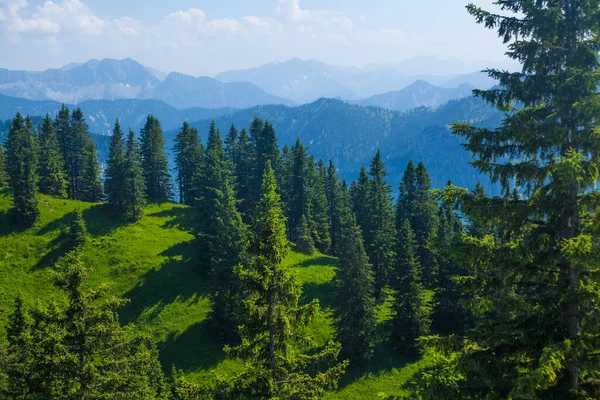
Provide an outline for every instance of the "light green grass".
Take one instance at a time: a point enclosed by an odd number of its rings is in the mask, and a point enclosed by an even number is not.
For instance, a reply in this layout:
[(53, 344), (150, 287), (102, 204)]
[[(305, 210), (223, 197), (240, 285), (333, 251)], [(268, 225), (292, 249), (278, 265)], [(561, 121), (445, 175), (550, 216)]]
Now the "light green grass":
[[(240, 369), (239, 362), (227, 359), (207, 320), (211, 308), (209, 287), (195, 260), (195, 246), (192, 231), (195, 224), (194, 210), (174, 204), (154, 205), (147, 208), (144, 217), (138, 222), (128, 223), (112, 216), (106, 205), (96, 205), (42, 196), (40, 200), (41, 218), (34, 228), (24, 231), (13, 230), (9, 217), (10, 197), (6, 191), (0, 191), (0, 342), (5, 340), (5, 328), (8, 315), (12, 312), (15, 297), (21, 295), (27, 305), (46, 304), (59, 294), (52, 284), (54, 263), (66, 252), (66, 236), (75, 208), (82, 209), (89, 233), (83, 259), (89, 273), (86, 283), (91, 288), (109, 282), (115, 295), (131, 300), (120, 312), (122, 323), (134, 323), (140, 330), (152, 334), (159, 344), (160, 358), (166, 372), (170, 373), (172, 367), (182, 370), (188, 379), (206, 383), (218, 375)], [(420, 363), (407, 364), (386, 346), (385, 334), (390, 317), (390, 304), (388, 300), (378, 307), (377, 315), (382, 336), (374, 358), (363, 365), (351, 366), (340, 384), (340, 389), (329, 394), (331, 399), (371, 399), (377, 397), (377, 393), (400, 394), (402, 385), (419, 369)], [(321, 254), (305, 255), (291, 251), (283, 264), (292, 268), (303, 288), (302, 303), (319, 299), (322, 311), (307, 329), (318, 348), (336, 337), (333, 316), (335, 304), (333, 281), (338, 260)]]

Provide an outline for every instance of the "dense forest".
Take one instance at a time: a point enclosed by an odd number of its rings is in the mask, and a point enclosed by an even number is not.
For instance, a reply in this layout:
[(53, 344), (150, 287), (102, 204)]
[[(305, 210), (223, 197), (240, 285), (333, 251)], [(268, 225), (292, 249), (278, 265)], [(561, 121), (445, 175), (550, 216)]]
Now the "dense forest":
[[(7, 399), (304, 399), (333, 398), (496, 399), (600, 399), (600, 348), (598, 239), (599, 103), (600, 0), (532, 1), (498, 1), (507, 17), (469, 5), (468, 10), (479, 23), (496, 30), (509, 47), (508, 56), (522, 63), (521, 72), (487, 71), (500, 85), (474, 94), (505, 114), (497, 128), (459, 120), (450, 127), (474, 159), (472, 165), (501, 187), (501, 194), (490, 197), (481, 184), (470, 190), (448, 183), (434, 189), (426, 162), (405, 160), (399, 182), (389, 181), (390, 167), (379, 150), (351, 181), (342, 176), (334, 161), (318, 159), (300, 138), (281, 149), (274, 121), (256, 116), (249, 126), (221, 126), (214, 120), (204, 132), (184, 121), (173, 139), (166, 137), (159, 119), (149, 114), (139, 134), (115, 121), (109, 141), (105, 168), (101, 169), (97, 147), (81, 109), (63, 106), (55, 117), (36, 119), (17, 113), (11, 121), (0, 154), (0, 259), (6, 293), (1, 296), (3, 337), (0, 341), (0, 394)], [(158, 269), (148, 268), (137, 283), (126, 282), (153, 260), (146, 252), (155, 246), (168, 261)], [(189, 323), (179, 336), (142, 322), (155, 317), (177, 324)], [(402, 371), (373, 383), (373, 370), (403, 367)], [(175, 303), (186, 302), (199, 313), (183, 312)], [(24, 284), (46, 278), (32, 294)], [(168, 346), (187, 334), (185, 347)], [(103, 277), (94, 273), (94, 267), (108, 271)], [(172, 174), (168, 149), (174, 153)], [(332, 268), (311, 268), (331, 262)]]

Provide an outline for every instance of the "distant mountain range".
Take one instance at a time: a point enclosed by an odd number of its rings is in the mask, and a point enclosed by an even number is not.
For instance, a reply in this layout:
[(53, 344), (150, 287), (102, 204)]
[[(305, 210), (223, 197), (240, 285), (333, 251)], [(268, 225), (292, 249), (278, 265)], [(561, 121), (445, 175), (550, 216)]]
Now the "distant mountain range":
[(274, 62), (257, 68), (224, 72), (215, 77), (222, 82), (249, 82), (274, 95), (290, 99), (298, 103), (307, 103), (322, 97), (356, 100), (392, 91), (398, 91), (420, 80), (448, 88), (455, 88), (463, 84), (469, 84), (477, 88), (486, 89), (494, 85), (495, 81), (482, 72), (463, 74), (449, 72), (447, 75), (436, 75), (428, 73), (429, 69), (423, 68), (418, 72), (416, 65), (440, 63), (446, 63), (450, 72), (460, 70), (454, 63), (431, 58), (408, 61), (397, 65), (371, 65), (361, 68), (332, 66), (313, 60), (304, 61), (296, 58), (285, 62)]
[(448, 88), (438, 87), (424, 81), (418, 81), (399, 91), (390, 92), (354, 102), (353, 103), (365, 106), (373, 106), (400, 111), (406, 111), (414, 108), (423, 107), (437, 107), (447, 103), (452, 100), (458, 99), (471, 96), (472, 92), (475, 87), (467, 83), (462, 84), (456, 88)]
[[(333, 66), (312, 60), (293, 59), (289, 61), (272, 63), (253, 69), (220, 73), (216, 78), (190, 76), (175, 72), (167, 74), (145, 66), (131, 59), (118, 60), (108, 59), (69, 64), (59, 69), (51, 69), (39, 72), (0, 70), (0, 94), (32, 100), (51, 100), (72, 104), (91, 100), (146, 99), (161, 100), (174, 107), (183, 109), (192, 107), (211, 108), (246, 108), (258, 105), (277, 104), (290, 106), (309, 103), (321, 98), (336, 98), (348, 101), (367, 101), (371, 97), (380, 95), (392, 98), (400, 91), (421, 80), (441, 88), (454, 89), (466, 84), (483, 89), (493, 86), (495, 82), (481, 72), (466, 74), (449, 73), (445, 75), (434, 75), (426, 72), (446, 68), (450, 71), (460, 71), (459, 62), (454, 60), (418, 59), (395, 65), (369, 65), (362, 68)], [(435, 97), (427, 98), (423, 92), (415, 103), (434, 104), (440, 103)], [(384, 107), (394, 102), (387, 101), (383, 104), (373, 104)], [(431, 64), (437, 67), (428, 69), (422, 66)], [(420, 64), (422, 72), (414, 74)]]
[(60, 69), (51, 69), (40, 72), (0, 70), (0, 94), (32, 100), (51, 100), (67, 103), (79, 103), (89, 100), (137, 99), (154, 99), (163, 100), (172, 106), (180, 108), (199, 107), (209, 108), (230, 107), (249, 107), (262, 104), (275, 104), (294, 105), (292, 101), (269, 94), (252, 84), (235, 84), (223, 83), (208, 77), (196, 78), (177, 73), (172, 73), (165, 77), (159, 72), (148, 68), (130, 59), (120, 60), (104, 59), (89, 61), (83, 64), (70, 64)]
[[(80, 107), (83, 112), (92, 133), (110, 135), (115, 122), (118, 117), (124, 129), (130, 128), (138, 132), (145, 122), (147, 115), (152, 114), (160, 120), (164, 130), (174, 129), (180, 126), (185, 120), (192, 121), (216, 117), (234, 112), (232, 108), (200, 108), (178, 109), (161, 101), (153, 100), (122, 99), (113, 101), (107, 100), (91, 100), (80, 103), (76, 106), (67, 104), (68, 108)], [(62, 104), (54, 101), (36, 101), (11, 97), (0, 95), (0, 121), (12, 119), (17, 112), (27, 115), (36, 116), (43, 116), (48, 112), (52, 117), (56, 115)]]

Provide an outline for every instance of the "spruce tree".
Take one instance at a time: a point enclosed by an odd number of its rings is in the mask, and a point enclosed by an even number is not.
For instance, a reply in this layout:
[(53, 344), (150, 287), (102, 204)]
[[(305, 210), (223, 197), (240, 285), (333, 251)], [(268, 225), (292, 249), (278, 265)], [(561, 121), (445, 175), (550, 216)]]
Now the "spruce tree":
[(299, 307), (300, 289), (289, 269), (281, 265), (289, 247), (280, 196), (277, 192), (277, 182), (271, 163), (266, 161), (260, 198), (254, 215), (250, 248), (254, 261), (247, 266), (237, 269), (246, 291), (245, 309), (247, 322), (241, 327), (242, 344), (229, 352), (246, 360), (246, 370), (234, 378), (222, 383), (230, 398), (320, 398), (324, 396), (326, 386), (335, 384), (344, 370), (345, 363), (341, 363), (323, 372), (310, 374), (315, 363), (324, 364), (335, 361), (340, 349), (339, 345), (329, 344), (324, 350), (312, 355), (299, 354), (291, 345), (299, 329), (307, 324), (318, 310), (318, 303), (314, 302)]
[(126, 147), (124, 180), (125, 184), (124, 189), (124, 213), (126, 217), (132, 220), (137, 220), (143, 216), (143, 210), (146, 204), (145, 191), (146, 193), (145, 182), (140, 157), (139, 146), (134, 133), (130, 128), (128, 135)]
[(367, 201), (366, 232), (364, 232), (365, 246), (370, 262), (373, 266), (375, 281), (375, 295), (379, 300), (383, 294), (383, 290), (388, 283), (389, 274), (393, 268), (395, 259), (396, 231), (394, 219), (393, 201), (391, 195), (391, 187), (386, 180), (387, 175), (379, 150), (371, 163), (369, 172), (370, 178), (367, 193)]
[[(539, 1), (518, 0), (498, 2), (503, 15), (491, 13), (470, 4), (468, 10), (478, 22), (496, 30), (508, 47), (507, 55), (523, 65), (519, 72), (488, 70), (489, 75), (499, 81), (499, 86), (487, 91), (477, 91), (476, 95), (505, 112), (504, 122), (496, 129), (478, 128), (466, 123), (454, 124), (453, 131), (464, 139), (466, 149), (474, 154), (474, 165), (502, 187), (505, 198), (478, 198), (465, 191), (455, 190), (464, 213), (503, 228), (502, 241), (493, 236), (465, 237), (460, 253), (461, 266), (467, 269), (467, 276), (460, 279), (462, 290), (471, 297), (470, 309), (477, 321), (459, 351), (452, 353), (424, 387), (436, 389), (424, 391), (431, 398), (480, 398), (591, 399), (600, 397), (599, 321), (596, 312), (600, 296), (598, 273), (598, 244), (595, 223), (598, 198), (596, 191), (598, 149), (597, 120), (600, 110), (598, 101), (600, 36), (600, 2), (595, 0)], [(438, 385), (449, 376), (438, 372), (450, 370), (455, 384), (450, 387)], [(523, 191), (523, 199), (511, 196), (516, 185)]]
[(256, 165), (255, 162), (255, 154), (254, 147), (246, 129), (241, 130), (239, 140), (239, 147), (238, 160), (235, 166), (235, 179), (238, 197), (240, 200), (239, 205), (239, 209), (245, 222), (250, 222), (253, 209), (251, 200), (252, 188), (254, 184), (254, 178)]
[(66, 197), (67, 193), (66, 189), (67, 185), (64, 166), (64, 162), (60, 153), (60, 148), (54, 124), (48, 113), (45, 116), (38, 134), (38, 145), (39, 149), (38, 166), (39, 183), (38, 184), (40, 192), (55, 197)]
[(228, 159), (232, 174), (232, 176), (236, 177), (236, 166), (240, 164), (241, 158), (240, 137), (236, 127), (233, 123), (230, 128), (226, 138), (224, 142), (227, 158)]
[(83, 201), (95, 203), (102, 201), (104, 197), (103, 189), (100, 176), (100, 167), (94, 142), (89, 137), (83, 148), (83, 164), (78, 186), (80, 189), (79, 199)]
[(174, 150), (175, 154), (175, 168), (177, 172), (177, 181), (179, 193), (180, 203), (188, 205), (194, 205), (199, 195), (197, 184), (201, 177), (204, 160), (204, 149), (200, 141), (197, 130), (190, 127), (188, 123), (184, 122), (181, 130), (176, 137)]
[(60, 155), (63, 162), (63, 171), (65, 178), (67, 181), (67, 193), (70, 199), (72, 198), (69, 186), (71, 181), (71, 178), (69, 172), (70, 170), (72, 149), (70, 112), (68, 108), (63, 104), (54, 121), (54, 126), (56, 135), (59, 145)]
[(77, 208), (74, 213), (69, 232), (69, 246), (70, 250), (75, 251), (81, 252), (86, 244), (87, 238), (87, 230), (83, 214), (79, 208)]
[(114, 126), (113, 133), (110, 140), (109, 153), (107, 163), (105, 182), (105, 190), (108, 204), (120, 215), (124, 215), (125, 211), (125, 194), (126, 190), (125, 165), (125, 145), (124, 134), (117, 119)]
[(374, 300), (373, 296), (374, 286), (373, 272), (363, 245), (362, 235), (351, 210), (348, 191), (339, 190), (339, 207), (341, 214), (341, 236), (339, 258), (339, 266), (336, 272), (336, 292), (337, 306), (335, 310), (337, 336), (342, 345), (342, 353), (344, 357), (354, 361), (360, 361), (369, 358), (372, 354), (375, 341), (375, 334), (376, 322), (374, 314)]
[(29, 119), (25, 120), (21, 114), (17, 113), (15, 117), (12, 121), (8, 132), (6, 144), (6, 162), (9, 181), (9, 184), (13, 192), (13, 212), (15, 220), (21, 227), (29, 228), (39, 219), (39, 210), (37, 200), (37, 168), (36, 149), (34, 136), (31, 130), (31, 122)]
[(211, 316), (215, 329), (222, 340), (231, 341), (236, 335), (238, 326), (243, 322), (239, 310), (241, 284), (234, 273), (234, 268), (245, 259), (247, 232), (237, 208), (237, 200), (231, 184), (231, 174), (220, 134), (213, 122), (210, 129), (206, 150), (206, 164), (204, 168), (203, 185), (200, 190), (202, 195), (198, 203), (199, 211), (201, 215), (198, 240), (200, 258), (205, 263), (216, 290), (213, 296), (213, 309)]
[(6, 156), (5, 151), (1, 143), (0, 144), (0, 190), (8, 185), (8, 176), (6, 164)]
[[(68, 131), (63, 139), (66, 153), (63, 157), (64, 158), (67, 174), (69, 198), (82, 201), (86, 190), (86, 197), (89, 201), (98, 194), (97, 191), (96, 170), (100, 170), (93, 162), (97, 157), (89, 144), (91, 141), (89, 129), (82, 112), (80, 108), (73, 110), (67, 127)], [(58, 123), (64, 125), (62, 118)], [(90, 187), (86, 187), (89, 183)]]
[(306, 223), (306, 214), (308, 210), (307, 202), (309, 201), (308, 197), (307, 166), (307, 156), (305, 148), (298, 137), (290, 152), (289, 170), (287, 183), (285, 192), (286, 194), (286, 208), (288, 232), (288, 239), (295, 243), (299, 237), (300, 226), (303, 216)]
[(311, 230), (316, 248), (322, 253), (328, 253), (331, 245), (330, 228), (329, 222), (328, 207), (326, 188), (326, 170), (322, 161), (315, 165), (314, 156), (310, 156), (308, 165), (309, 201), (309, 212), (310, 222), (312, 226)]
[(171, 200), (172, 196), (171, 180), (167, 155), (165, 149), (165, 143), (162, 129), (159, 120), (149, 114), (144, 127), (141, 131), (140, 142), (142, 165), (142, 169), (145, 177), (146, 195), (148, 201), (158, 203), (163, 203)]
[(336, 169), (331, 159), (327, 168), (326, 187), (326, 193), (328, 204), (328, 210), (330, 230), (331, 246), (330, 254), (337, 256), (340, 254), (341, 240), (341, 189)]
[(302, 253), (309, 255), (313, 254), (316, 250), (314, 241), (305, 215), (302, 215), (300, 223), (297, 229), (296, 250)]
[(422, 281), (423, 274), (421, 264), (417, 254), (417, 247), (416, 236), (411, 228), (409, 220), (405, 219), (399, 231), (398, 246), (398, 255), (393, 286), (396, 291), (396, 297), (394, 305), (395, 314), (393, 322), (392, 335), (395, 347), (405, 354), (409, 355), (414, 354), (417, 347), (417, 338), (430, 334), (432, 307), (433, 291), (426, 290)]
[(364, 164), (360, 169), (358, 181), (353, 181), (350, 188), (350, 192), (352, 209), (356, 217), (357, 224), (360, 227), (364, 237), (365, 233), (368, 232), (368, 223), (369, 213), (368, 204), (369, 186), (370, 186), (368, 173)]

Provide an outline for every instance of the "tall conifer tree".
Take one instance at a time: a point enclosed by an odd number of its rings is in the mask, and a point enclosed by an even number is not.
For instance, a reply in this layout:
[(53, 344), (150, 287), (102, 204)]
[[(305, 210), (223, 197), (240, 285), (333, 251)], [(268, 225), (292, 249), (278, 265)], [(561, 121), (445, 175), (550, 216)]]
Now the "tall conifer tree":
[(163, 203), (171, 200), (172, 196), (172, 188), (168, 160), (165, 148), (165, 143), (162, 129), (159, 120), (149, 114), (144, 127), (141, 131), (140, 142), (142, 165), (142, 169), (145, 177), (146, 195), (149, 202)]
[(0, 189), (6, 187), (8, 184), (8, 178), (6, 162), (6, 153), (1, 143), (0, 144)]
[(83, 164), (81, 174), (78, 185), (80, 189), (79, 199), (83, 201), (92, 202), (99, 202), (103, 200), (104, 194), (100, 176), (100, 168), (95, 144), (89, 137), (83, 148)]
[(280, 196), (277, 192), (277, 182), (270, 161), (266, 161), (259, 199), (253, 220), (250, 250), (254, 257), (250, 266), (238, 269), (238, 273), (247, 291), (245, 307), (247, 321), (241, 328), (242, 344), (233, 350), (233, 354), (242, 357), (247, 363), (247, 370), (225, 384), (231, 392), (237, 395), (264, 398), (321, 398), (325, 393), (325, 387), (336, 383), (346, 364), (342, 363), (316, 375), (310, 373), (312, 365), (318, 362), (322, 365), (335, 361), (340, 349), (339, 345), (330, 344), (321, 352), (311, 355), (297, 355), (291, 346), (298, 329), (306, 325), (318, 310), (318, 303), (313, 302), (303, 306), (299, 306), (300, 289), (288, 268), (281, 265), (289, 247), (286, 235), (285, 219), (282, 208)]
[(125, 212), (125, 194), (126, 190), (125, 183), (125, 145), (124, 134), (121, 128), (118, 120), (114, 124), (113, 134), (110, 140), (109, 154), (108, 156), (105, 183), (105, 190), (108, 204), (112, 206), (122, 216)]
[(46, 194), (57, 197), (67, 197), (67, 184), (64, 169), (64, 162), (60, 153), (60, 148), (54, 124), (48, 113), (41, 125), (38, 135), (39, 157), (38, 163), (39, 187), (40, 192)]
[(36, 222), (39, 217), (39, 210), (37, 202), (37, 168), (36, 149), (34, 136), (31, 130), (32, 124), (28, 117), (26, 121), (26, 119), (18, 112), (12, 121), (8, 132), (6, 144), (6, 151), (7, 155), (6, 160), (9, 183), (13, 191), (13, 209), (14, 217), (18, 224), (23, 227), (30, 227)]
[(125, 173), (124, 208), (125, 215), (132, 220), (136, 220), (142, 217), (144, 208), (146, 204), (146, 199), (145, 195), (146, 191), (144, 177), (141, 165), (139, 146), (134, 133), (130, 128), (127, 139), (125, 158)]
[(360, 170), (358, 181), (353, 181), (350, 188), (350, 192), (352, 208), (355, 214), (357, 223), (361, 229), (364, 237), (369, 228), (368, 225), (369, 211), (368, 207), (369, 181), (369, 176), (365, 166), (363, 165)]
[(202, 172), (204, 160), (204, 149), (200, 141), (197, 130), (189, 126), (188, 122), (184, 122), (181, 130), (175, 138), (175, 168), (177, 172), (177, 181), (179, 193), (180, 203), (188, 205), (194, 205), (199, 195), (197, 186)]
[[(591, 399), (600, 397), (599, 321), (595, 313), (600, 297), (598, 270), (597, 209), (600, 204), (595, 190), (600, 142), (597, 132), (600, 105), (598, 101), (600, 36), (600, 2), (596, 0), (535, 1), (518, 0), (497, 2), (502, 10), (501, 16), (469, 4), (468, 10), (478, 22), (498, 31), (508, 48), (507, 56), (523, 64), (520, 72), (489, 70), (489, 75), (499, 81), (499, 86), (487, 91), (476, 91), (477, 95), (506, 113), (504, 123), (495, 130), (478, 128), (465, 123), (453, 125), (454, 132), (464, 138), (466, 149), (474, 154), (476, 167), (502, 185), (505, 198), (477, 198), (464, 191), (454, 191), (461, 199), (463, 212), (504, 228), (502, 241), (490, 236), (466, 238), (459, 254), (468, 275), (461, 280), (463, 290), (473, 298), (470, 309), (476, 318), (476, 327), (468, 332), (465, 346), (436, 372), (451, 370), (455, 385), (445, 387), (430, 381), (426, 386), (438, 390), (428, 398), (480, 398)], [(511, 196), (516, 184), (522, 189), (525, 198)], [(430, 376), (445, 381), (448, 375), (433, 372)]]

